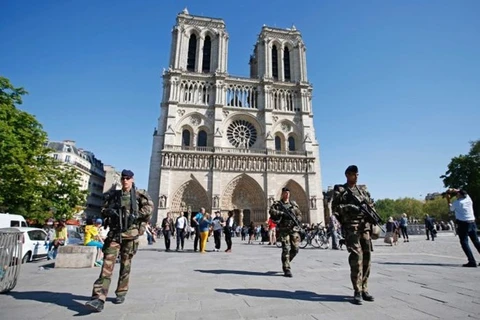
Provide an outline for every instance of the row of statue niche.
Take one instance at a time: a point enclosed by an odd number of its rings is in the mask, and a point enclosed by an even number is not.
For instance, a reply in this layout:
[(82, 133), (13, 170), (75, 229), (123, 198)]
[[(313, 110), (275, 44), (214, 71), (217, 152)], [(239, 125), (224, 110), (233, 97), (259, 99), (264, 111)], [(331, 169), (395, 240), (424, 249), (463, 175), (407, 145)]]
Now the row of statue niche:
[[(265, 170), (265, 158), (259, 157), (217, 156), (219, 157), (214, 157), (214, 166), (216, 169), (227, 170)], [(211, 162), (212, 156), (209, 155), (185, 154), (165, 153), (163, 157), (163, 161), (162, 165), (166, 167), (179, 167), (192, 168), (207, 169), (211, 167)], [(267, 160), (269, 170), (303, 172), (306, 168), (306, 163), (304, 159), (289, 159), (271, 158)], [(313, 167), (313, 161), (309, 160), (308, 163), (308, 171), (311, 172)]]
[(193, 168), (206, 169), (210, 168), (210, 162), (211, 156), (206, 155), (204, 156), (192, 154), (186, 154), (164, 153), (162, 165), (165, 167), (178, 167)]

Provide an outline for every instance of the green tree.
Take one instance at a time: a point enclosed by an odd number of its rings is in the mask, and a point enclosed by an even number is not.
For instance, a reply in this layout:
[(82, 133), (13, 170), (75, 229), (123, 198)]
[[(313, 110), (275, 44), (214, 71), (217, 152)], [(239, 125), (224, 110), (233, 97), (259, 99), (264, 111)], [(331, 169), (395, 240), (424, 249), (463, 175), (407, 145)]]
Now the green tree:
[(395, 199), (396, 210), (397, 210), (396, 214), (393, 218), (399, 218), (402, 213), (406, 213), (408, 217), (411, 217), (419, 219), (423, 216), (424, 216), (423, 207), (423, 202), (417, 199), (405, 197), (406, 198), (400, 198), (396, 200)]
[(461, 188), (467, 191), (474, 203), (474, 211), (477, 218), (480, 214), (480, 140), (478, 140), (471, 142), (471, 148), (468, 154), (454, 157), (448, 165), (448, 169), (445, 174), (440, 177), (443, 181), (445, 188)]
[(438, 222), (443, 221), (448, 221), (451, 219), (451, 215), (449, 212), (449, 208), (445, 199), (441, 197), (434, 198), (436, 199), (426, 201), (423, 206), (423, 210), (425, 214), (429, 214), (432, 217)]
[(32, 115), (15, 107), (22, 103), (22, 96), (28, 93), (22, 88), (15, 88), (7, 78), (0, 77), (0, 211), (20, 214), (27, 218), (42, 222), (52, 214), (52, 208), (56, 209), (57, 214), (64, 214), (68, 217), (72, 216), (75, 206), (84, 205), (85, 193), (80, 191), (72, 169), (66, 169), (48, 155), (52, 151), (46, 147), (48, 140), (47, 135), (40, 124)]
[(395, 200), (386, 198), (387, 199), (380, 199), (376, 201), (375, 202), (375, 208), (377, 212), (380, 216), (384, 222), (386, 222), (389, 216), (394, 216), (397, 212), (395, 204)]

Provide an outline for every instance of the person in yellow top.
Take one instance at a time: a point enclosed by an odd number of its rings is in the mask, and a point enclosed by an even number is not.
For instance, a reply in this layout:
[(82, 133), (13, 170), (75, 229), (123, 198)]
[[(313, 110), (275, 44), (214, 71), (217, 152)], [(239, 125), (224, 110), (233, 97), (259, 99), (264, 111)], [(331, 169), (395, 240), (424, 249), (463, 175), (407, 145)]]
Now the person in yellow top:
[(67, 230), (64, 219), (59, 222), (54, 224), (55, 231), (54, 238), (52, 242), (52, 248), (48, 253), (47, 258), (48, 260), (56, 258), (58, 247), (66, 244), (68, 236), (67, 231)]
[(102, 251), (103, 247), (103, 241), (99, 233), (99, 229), (103, 222), (102, 219), (97, 219), (94, 224), (90, 223), (85, 226), (85, 231), (84, 246), (93, 246), (97, 248), (97, 257), (95, 265), (100, 267), (103, 263), (103, 255)]

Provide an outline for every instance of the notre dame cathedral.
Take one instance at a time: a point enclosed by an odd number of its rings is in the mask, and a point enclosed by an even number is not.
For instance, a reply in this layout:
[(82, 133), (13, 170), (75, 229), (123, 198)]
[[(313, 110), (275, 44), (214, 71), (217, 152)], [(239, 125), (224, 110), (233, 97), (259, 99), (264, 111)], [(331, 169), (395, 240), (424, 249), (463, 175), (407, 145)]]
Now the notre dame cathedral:
[(268, 219), (268, 209), (275, 199), (279, 199), (283, 186), (291, 190), (291, 199), (297, 202), (303, 214), (303, 221), (307, 223), (317, 223), (324, 220), (324, 212), (319, 150), (313, 122), (312, 87), (307, 78), (306, 51), (300, 32), (294, 27), (285, 29), (263, 26), (250, 59), (250, 78), (229, 76), (227, 68), (229, 38), (224, 20), (192, 15), (186, 9), (177, 15), (176, 24), (173, 28), (169, 67), (163, 74), (163, 94), (158, 128), (154, 132), (149, 177), (149, 192), (155, 203), (153, 223), (160, 223), (167, 212), (172, 212), (174, 216), (182, 212), (196, 212), (203, 206), (207, 212), (234, 210), (238, 224), (263, 223)]

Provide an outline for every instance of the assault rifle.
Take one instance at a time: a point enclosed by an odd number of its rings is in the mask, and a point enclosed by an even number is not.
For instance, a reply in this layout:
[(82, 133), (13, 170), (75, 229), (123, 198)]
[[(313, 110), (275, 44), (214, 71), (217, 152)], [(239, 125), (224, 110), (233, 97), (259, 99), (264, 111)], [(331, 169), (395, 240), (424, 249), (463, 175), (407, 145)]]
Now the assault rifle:
[(296, 215), (294, 214), (290, 208), (286, 207), (284, 203), (281, 201), (280, 200), (282, 210), (287, 216), (291, 220), (293, 221), (300, 230), (300, 232), (299, 230), (300, 235), (302, 242), (306, 235), (306, 231), (305, 231)]
[(359, 197), (352, 193), (352, 191), (348, 188), (346, 188), (348, 193), (351, 197), (356, 203), (360, 210), (367, 218), (368, 222), (373, 223), (373, 224), (378, 226), (384, 233), (385, 231), (382, 226), (383, 222), (381, 218), (373, 207), (364, 199), (360, 199)]
[(109, 205), (104, 209), (103, 213), (105, 217), (105, 228), (108, 227), (114, 234), (119, 236), (120, 243), (122, 242), (122, 238), (121, 233), (127, 231), (128, 219), (125, 206), (121, 206), (120, 192), (116, 191), (115, 192), (111, 200), (112, 194), (109, 192), (104, 194), (104, 201)]

